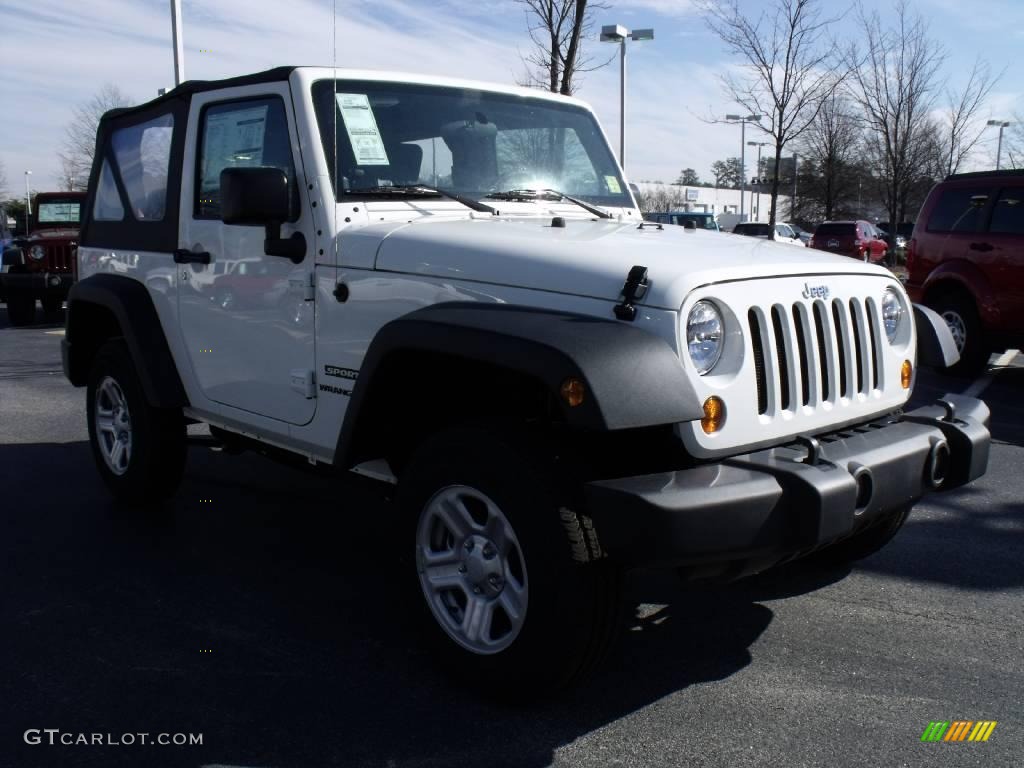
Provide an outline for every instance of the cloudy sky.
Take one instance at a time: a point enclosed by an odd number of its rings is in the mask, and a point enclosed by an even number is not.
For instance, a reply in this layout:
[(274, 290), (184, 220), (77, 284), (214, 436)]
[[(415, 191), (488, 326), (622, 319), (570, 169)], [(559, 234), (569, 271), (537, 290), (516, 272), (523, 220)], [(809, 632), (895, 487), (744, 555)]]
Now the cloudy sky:
[[(183, 0), (186, 76), (195, 79), (210, 79), (256, 71), (282, 64), (331, 64), (335, 38), (338, 66), (422, 72), (510, 83), (523, 77), (522, 57), (530, 50), (523, 10), (512, 0)], [(6, 170), (8, 193), (23, 191), (24, 169), (31, 169), (33, 190), (53, 188), (59, 167), (55, 157), (73, 106), (92, 96), (105, 83), (114, 83), (133, 99), (144, 102), (173, 81), (169, 2), (163, 0), (4, 0), (0, 61), (4, 75), (0, 85), (0, 158)], [(738, 127), (708, 124), (700, 118), (735, 111), (716, 77), (734, 63), (696, 15), (689, 0), (608, 0), (609, 9), (597, 11), (596, 24), (620, 23), (632, 28), (655, 27), (656, 40), (629, 46), (626, 171), (631, 180), (675, 178), (681, 168), (692, 167), (706, 177), (714, 160), (738, 154), (740, 140)], [(1009, 119), (1019, 109), (1024, 86), (1014, 70), (1024, 38), (1024, 3), (1019, 0), (910, 0), (930, 21), (932, 36), (946, 48), (944, 73), (953, 85), (960, 83), (977, 55), (982, 54), (996, 70), (1007, 69), (986, 112)], [(618, 64), (587, 74), (577, 94), (594, 106), (614, 146), (618, 141)], [(852, 13), (839, 25), (840, 38), (856, 40), (861, 33)], [(982, 168), (993, 164), (995, 131), (975, 160)], [(614, 52), (613, 47), (590, 41), (587, 53), (596, 59)], [(889, 0), (864, 0), (869, 7), (891, 15)], [(745, 0), (753, 15), (765, 8), (766, 0)], [(337, 3), (336, 37), (332, 34), (332, 3)]]

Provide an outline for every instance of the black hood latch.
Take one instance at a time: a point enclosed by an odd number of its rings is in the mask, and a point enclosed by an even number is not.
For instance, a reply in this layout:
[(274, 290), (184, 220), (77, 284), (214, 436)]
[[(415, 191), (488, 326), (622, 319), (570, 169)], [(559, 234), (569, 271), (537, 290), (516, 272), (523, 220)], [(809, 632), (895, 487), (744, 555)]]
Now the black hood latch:
[(648, 270), (645, 266), (635, 265), (630, 270), (622, 290), (623, 301), (614, 307), (614, 313), (617, 319), (627, 321), (634, 321), (637, 312), (634, 302), (644, 297), (648, 287), (647, 274)]

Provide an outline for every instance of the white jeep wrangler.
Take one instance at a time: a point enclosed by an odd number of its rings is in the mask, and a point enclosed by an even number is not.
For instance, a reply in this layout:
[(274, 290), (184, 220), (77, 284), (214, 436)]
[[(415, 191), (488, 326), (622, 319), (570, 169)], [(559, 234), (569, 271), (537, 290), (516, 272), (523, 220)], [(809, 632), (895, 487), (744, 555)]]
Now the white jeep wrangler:
[(172, 493), (184, 469), (188, 423), (205, 422), (216, 440), (397, 484), (396, 536), (404, 538), (426, 633), (459, 672), (492, 690), (535, 691), (569, 683), (594, 666), (615, 634), (621, 570), (638, 566), (676, 567), (689, 576), (735, 578), (811, 552), (834, 561), (861, 558), (888, 542), (924, 493), (963, 485), (984, 473), (988, 455), (988, 410), (980, 401), (950, 395), (936, 405), (903, 413), (920, 363), (948, 365), (957, 357), (943, 321), (914, 306), (890, 271), (844, 258), (744, 237), (644, 222), (591, 110), (574, 99), (524, 89), (434, 78), (318, 68), (281, 68), (224, 81), (186, 83), (146, 105), (109, 112), (101, 121), (78, 254), (80, 280), (71, 291), (62, 363), (71, 383), (87, 388), (88, 428), (98, 470), (116, 498), (138, 504)]

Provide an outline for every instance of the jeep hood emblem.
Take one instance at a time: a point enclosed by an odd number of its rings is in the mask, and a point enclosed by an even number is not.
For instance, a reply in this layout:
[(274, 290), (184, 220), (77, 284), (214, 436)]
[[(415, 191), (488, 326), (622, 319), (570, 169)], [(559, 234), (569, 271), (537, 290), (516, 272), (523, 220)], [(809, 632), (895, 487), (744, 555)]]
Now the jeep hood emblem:
[(830, 289), (825, 285), (811, 285), (805, 282), (803, 291), (801, 295), (806, 299), (818, 298), (823, 299), (828, 299), (830, 295)]

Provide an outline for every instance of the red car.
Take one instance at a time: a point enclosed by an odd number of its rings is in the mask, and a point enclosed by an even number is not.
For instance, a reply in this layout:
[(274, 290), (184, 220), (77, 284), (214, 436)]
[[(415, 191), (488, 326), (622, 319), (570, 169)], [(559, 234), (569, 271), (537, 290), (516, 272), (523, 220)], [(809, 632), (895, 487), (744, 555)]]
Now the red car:
[(948, 177), (933, 188), (919, 214), (907, 252), (908, 281), (906, 286), (913, 301), (923, 303), (938, 312), (950, 327), (962, 357), (953, 372), (974, 373), (984, 368), (991, 352), (1024, 345), (1024, 170), (956, 174)]
[(888, 246), (874, 227), (868, 221), (859, 220), (855, 221), (826, 221), (817, 227), (809, 243), (809, 247), (831, 252), (874, 263), (880, 263), (890, 266)]
[(27, 237), (16, 240), (3, 254), (3, 267), (0, 271), (0, 292), (5, 296), (9, 320), (12, 326), (30, 325), (36, 318), (36, 300), (40, 299), (45, 313), (52, 316), (58, 314), (74, 280), (73, 265), (85, 192), (52, 192), (37, 194)]

